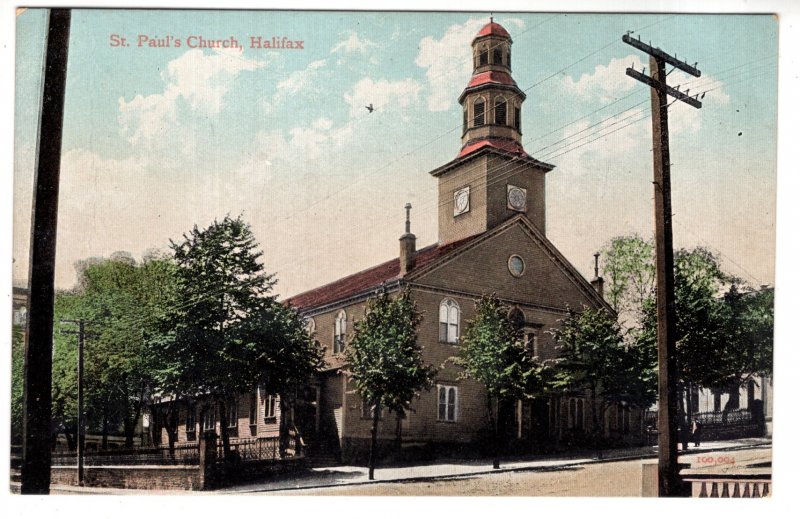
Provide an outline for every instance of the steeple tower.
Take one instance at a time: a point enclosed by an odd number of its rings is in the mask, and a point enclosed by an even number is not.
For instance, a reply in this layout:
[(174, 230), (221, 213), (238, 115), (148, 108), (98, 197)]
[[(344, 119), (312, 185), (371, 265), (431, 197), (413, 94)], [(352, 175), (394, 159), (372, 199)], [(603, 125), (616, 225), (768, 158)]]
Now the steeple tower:
[(463, 108), (462, 154), (483, 141), (492, 142), (499, 147), (517, 152), (523, 151), (521, 143), (521, 108), (526, 96), (518, 87), (511, 74), (511, 50), (512, 40), (509, 34), (502, 26), (490, 19), (490, 22), (481, 29), (472, 41), (473, 74), (459, 101)]
[(525, 94), (517, 85), (511, 74), (511, 37), (505, 28), (491, 19), (472, 40), (473, 75), (458, 100), (463, 108), (463, 127), (460, 151), (455, 159), (430, 172), (439, 181), (439, 243), (449, 243), (487, 231), (516, 216), (524, 215), (540, 232), (545, 233), (545, 174), (555, 167), (537, 160), (526, 153), (521, 142), (521, 115)]

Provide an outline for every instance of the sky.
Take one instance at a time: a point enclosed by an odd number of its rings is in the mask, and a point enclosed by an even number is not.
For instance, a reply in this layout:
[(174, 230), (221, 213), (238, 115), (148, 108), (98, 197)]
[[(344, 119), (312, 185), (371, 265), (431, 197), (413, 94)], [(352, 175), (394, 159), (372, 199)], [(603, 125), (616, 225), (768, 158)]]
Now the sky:
[[(456, 100), (471, 76), (470, 41), (489, 18), (489, 13), (428, 13), (75, 10), (72, 19), (65, 112), (57, 252), (56, 286), (65, 289), (75, 284), (75, 261), (127, 250), (137, 258), (150, 248), (165, 250), (195, 225), (202, 227), (229, 214), (247, 219), (263, 250), (265, 269), (278, 277), (276, 292), (285, 298), (397, 256), (406, 202), (412, 202), (412, 228), (419, 248), (437, 242), (437, 186), (428, 172), (456, 157), (460, 147), (461, 108)], [(512, 34), (512, 75), (527, 96), (522, 113), (523, 146), (531, 156), (557, 166), (547, 177), (547, 236), (587, 279), (592, 276), (593, 254), (615, 236), (636, 233), (649, 238), (653, 227), (652, 151), (648, 87), (625, 75), (626, 66), (646, 67), (648, 57), (620, 40), (626, 30), (700, 68), (703, 76), (693, 79), (676, 70), (669, 74), (670, 85), (705, 94), (700, 111), (677, 101), (669, 107), (675, 246), (705, 246), (719, 254), (724, 269), (753, 286), (775, 283), (778, 21), (770, 15), (620, 15), (495, 12), (493, 17)], [(26, 280), (35, 143), (46, 15), (43, 10), (31, 9), (17, 17), (16, 95), (14, 148), (13, 279)], [(252, 36), (303, 41), (303, 49), (251, 49)], [(188, 48), (200, 36), (207, 40), (237, 40), (243, 49)], [(138, 46), (141, 39), (169, 39), (170, 47)], [(131, 46), (113, 46), (124, 36)]]

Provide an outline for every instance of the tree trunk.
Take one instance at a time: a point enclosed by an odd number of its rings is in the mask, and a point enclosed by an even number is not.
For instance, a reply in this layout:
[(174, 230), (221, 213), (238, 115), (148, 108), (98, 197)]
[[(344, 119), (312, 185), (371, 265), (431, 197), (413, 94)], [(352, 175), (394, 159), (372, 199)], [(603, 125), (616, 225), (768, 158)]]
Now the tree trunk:
[(402, 412), (398, 412), (396, 418), (396, 425), (395, 446), (398, 458), (398, 461), (402, 453), (402, 422), (404, 415)]
[(65, 429), (63, 433), (64, 433), (66, 441), (67, 441), (67, 449), (70, 451), (75, 451), (77, 447), (76, 436), (71, 434)]
[(289, 447), (290, 438), (289, 433), (289, 422), (290, 414), (288, 398), (285, 393), (278, 394), (280, 414), (279, 421), (279, 454), (281, 458), (285, 458)]
[(231, 453), (230, 446), (229, 428), (227, 412), (227, 406), (224, 400), (219, 400), (218, 405), (220, 416), (220, 432), (223, 445), (223, 459), (227, 461), (230, 457)]
[(177, 427), (178, 417), (177, 402), (173, 401), (168, 405), (167, 415), (164, 420), (168, 438), (169, 451), (171, 459), (175, 457), (175, 445), (177, 441)]
[(596, 452), (598, 459), (603, 459), (603, 454), (602, 445), (604, 437), (605, 421), (605, 414), (606, 408), (604, 404), (598, 402), (596, 387), (591, 387), (590, 392), (590, 402), (592, 418), (592, 442)]
[(102, 433), (101, 446), (101, 450), (108, 450), (109, 421), (108, 419), (107, 412), (104, 411), (102, 421)]
[(500, 402), (499, 398), (495, 398), (495, 409), (493, 415), (493, 469), (500, 469), (500, 436), (499, 432), (500, 412)]
[(369, 480), (374, 480), (375, 459), (377, 444), (377, 433), (380, 416), (380, 406), (377, 402), (374, 407), (371, 431), (371, 441), (369, 455)]

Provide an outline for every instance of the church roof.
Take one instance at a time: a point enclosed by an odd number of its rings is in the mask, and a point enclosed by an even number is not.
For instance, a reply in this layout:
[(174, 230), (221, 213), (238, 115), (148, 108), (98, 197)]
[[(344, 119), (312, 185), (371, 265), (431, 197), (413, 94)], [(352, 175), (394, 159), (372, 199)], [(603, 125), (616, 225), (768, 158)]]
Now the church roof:
[[(287, 303), (301, 310), (307, 310), (324, 306), (358, 295), (371, 289), (377, 288), (382, 284), (401, 279), (399, 257), (317, 288), (294, 296), (286, 300)], [(435, 244), (416, 251), (414, 270), (424, 267), (458, 247), (480, 236), (481, 234), (443, 245)]]
[(488, 138), (473, 142), (469, 142), (462, 148), (457, 156), (459, 158), (470, 154), (475, 151), (487, 146), (498, 149), (505, 152), (514, 154), (523, 157), (529, 157), (521, 144), (513, 140), (507, 139), (498, 139)]
[(488, 71), (473, 75), (470, 80), (466, 88), (472, 88), (488, 84), (496, 84), (513, 86), (517, 86), (517, 84), (509, 73), (501, 71)]
[(476, 38), (492, 35), (510, 38), (510, 34), (508, 33), (506, 29), (499, 24), (492, 21), (481, 28), (479, 32), (477, 33)]

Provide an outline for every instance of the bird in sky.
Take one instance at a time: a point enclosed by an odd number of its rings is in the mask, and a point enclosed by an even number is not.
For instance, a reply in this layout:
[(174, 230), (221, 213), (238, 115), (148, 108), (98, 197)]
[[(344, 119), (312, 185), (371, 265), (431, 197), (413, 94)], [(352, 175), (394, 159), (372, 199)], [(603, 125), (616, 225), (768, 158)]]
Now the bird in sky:
[(365, 106), (369, 113), (372, 113), (374, 110), (373, 104), (371, 102), (369, 105)]

